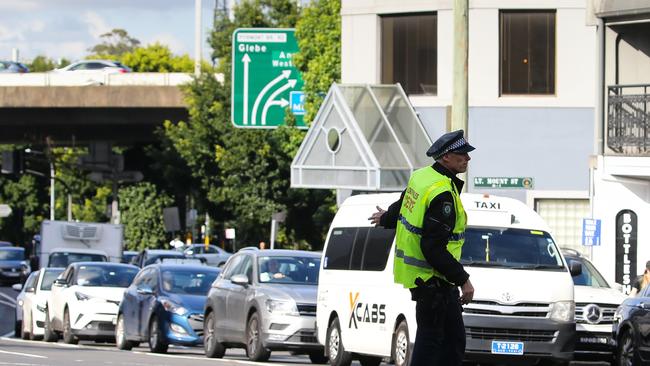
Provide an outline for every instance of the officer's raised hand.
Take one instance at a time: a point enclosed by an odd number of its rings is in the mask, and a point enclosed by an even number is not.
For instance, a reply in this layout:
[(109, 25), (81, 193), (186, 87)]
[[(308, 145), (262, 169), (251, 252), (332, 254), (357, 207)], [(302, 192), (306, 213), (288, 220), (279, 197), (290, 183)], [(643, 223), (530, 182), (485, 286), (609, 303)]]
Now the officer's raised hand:
[(368, 219), (371, 223), (372, 224), (376, 226), (379, 226), (381, 217), (387, 211), (382, 209), (378, 206), (376, 206), (377, 210), (376, 212), (371, 215)]

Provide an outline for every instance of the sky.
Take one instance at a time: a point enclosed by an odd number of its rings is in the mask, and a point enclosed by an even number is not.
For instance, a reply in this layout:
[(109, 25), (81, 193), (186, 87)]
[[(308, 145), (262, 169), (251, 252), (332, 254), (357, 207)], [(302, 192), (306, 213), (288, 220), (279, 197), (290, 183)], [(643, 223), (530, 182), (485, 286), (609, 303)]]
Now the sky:
[[(0, 0), (0, 60), (11, 60), (13, 47), (19, 49), (19, 60), (27, 62), (40, 54), (53, 59), (65, 58), (72, 61), (84, 58), (89, 53), (88, 49), (101, 42), (100, 35), (116, 28), (125, 29), (131, 37), (138, 39), (144, 45), (159, 42), (170, 47), (173, 53), (179, 55), (187, 53), (194, 59), (195, 0)], [(204, 59), (209, 60), (211, 51), (207, 43), (207, 36), (212, 26), (213, 13), (216, 0), (202, 0), (202, 43)]]

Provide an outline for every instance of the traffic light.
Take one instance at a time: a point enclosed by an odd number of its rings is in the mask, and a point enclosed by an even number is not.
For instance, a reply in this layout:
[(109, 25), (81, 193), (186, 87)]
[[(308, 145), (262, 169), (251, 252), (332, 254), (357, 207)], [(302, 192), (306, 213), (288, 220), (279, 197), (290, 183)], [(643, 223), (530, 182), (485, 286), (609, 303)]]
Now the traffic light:
[(2, 165), (1, 172), (4, 174), (22, 174), (24, 171), (24, 151), (22, 150), (4, 151), (2, 153)]

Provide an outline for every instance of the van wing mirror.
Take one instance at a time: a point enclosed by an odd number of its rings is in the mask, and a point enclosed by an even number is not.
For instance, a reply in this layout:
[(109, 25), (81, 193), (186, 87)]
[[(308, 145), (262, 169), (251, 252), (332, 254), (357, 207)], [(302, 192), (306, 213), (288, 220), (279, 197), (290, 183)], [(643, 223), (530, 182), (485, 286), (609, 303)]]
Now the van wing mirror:
[(582, 264), (576, 261), (570, 261), (569, 264), (569, 268), (571, 276), (574, 277), (578, 276), (582, 274)]

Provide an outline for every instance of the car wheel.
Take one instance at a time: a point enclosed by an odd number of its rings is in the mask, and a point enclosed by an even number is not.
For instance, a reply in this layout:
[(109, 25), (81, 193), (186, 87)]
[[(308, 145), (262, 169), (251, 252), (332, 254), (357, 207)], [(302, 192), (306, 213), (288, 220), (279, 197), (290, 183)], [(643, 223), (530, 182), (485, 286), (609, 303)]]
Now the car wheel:
[(359, 361), (362, 366), (378, 366), (382, 361), (382, 357), (373, 356), (367, 355), (360, 355), (359, 357)]
[(21, 332), (20, 335), (21, 339), (25, 340), (29, 340), (31, 337), (31, 331), (28, 327), (29, 323), (25, 321), (27, 318), (23, 312), (22, 316), (21, 329), (20, 327)]
[(166, 343), (165, 338), (160, 328), (161, 328), (158, 320), (155, 315), (151, 320), (149, 328), (149, 343), (150, 351), (154, 353), (166, 353), (168, 348), (168, 344)]
[(58, 340), (58, 336), (56, 332), (53, 330), (49, 314), (49, 309), (46, 308), (45, 312), (45, 316), (44, 331), (44, 341), (47, 342), (55, 342)]
[(402, 320), (398, 326), (394, 334), (393, 338), (391, 355), (395, 366), (407, 366), (409, 362), (411, 349), (410, 348), (410, 341), (407, 324), (405, 320)]
[(131, 350), (133, 347), (133, 343), (127, 340), (125, 331), (124, 326), (124, 319), (122, 314), (119, 314), (117, 319), (115, 331), (115, 340), (117, 348), (121, 350)]
[(327, 363), (328, 359), (328, 357), (321, 351), (317, 352), (310, 352), (308, 355), (311, 362), (311, 363), (316, 364), (323, 364)]
[(633, 333), (630, 329), (626, 329), (622, 334), (619, 339), (617, 343), (617, 353), (616, 351), (617, 362), (619, 366), (632, 366), (641, 365), (641, 362), (638, 351), (637, 346), (634, 341)]
[(63, 339), (65, 343), (70, 344), (76, 344), (78, 343), (78, 339), (72, 332), (69, 311), (67, 307), (64, 312), (63, 336)]
[(211, 358), (221, 358), (224, 356), (226, 348), (222, 344), (218, 342), (215, 332), (216, 325), (216, 321), (214, 312), (210, 312), (207, 316), (204, 325), (204, 349), (206, 357)]
[(327, 330), (326, 342), (325, 346), (328, 352), (329, 362), (331, 366), (349, 366), (352, 361), (352, 356), (350, 352), (345, 351), (342, 341), (340, 324), (338, 318), (335, 318), (331, 323)]
[(251, 361), (266, 361), (270, 358), (271, 352), (265, 348), (262, 342), (261, 319), (257, 312), (254, 312), (250, 317), (247, 324), (246, 337), (246, 349), (248, 357)]
[(20, 320), (16, 320), (15, 323), (14, 334), (16, 338), (20, 338), (22, 333), (22, 321)]

